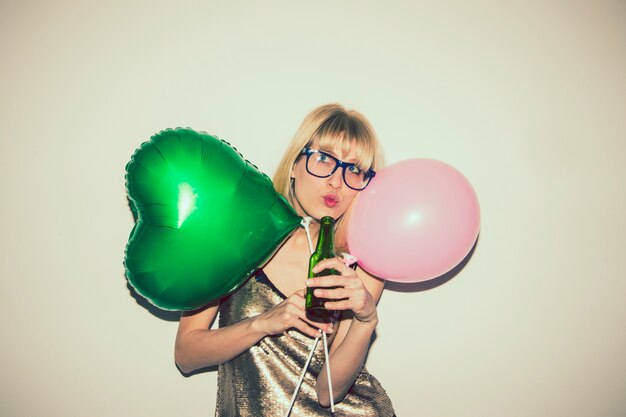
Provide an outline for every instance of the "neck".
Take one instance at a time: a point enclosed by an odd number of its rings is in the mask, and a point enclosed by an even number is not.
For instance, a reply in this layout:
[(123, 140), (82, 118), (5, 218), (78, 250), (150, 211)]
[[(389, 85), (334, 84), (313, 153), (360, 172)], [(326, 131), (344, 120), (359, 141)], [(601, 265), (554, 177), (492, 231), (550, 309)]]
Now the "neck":
[[(303, 252), (310, 253), (309, 243), (305, 229), (303, 226), (300, 226), (294, 233), (290, 239), (290, 243), (293, 247), (295, 249)], [(314, 251), (315, 246), (319, 233), (319, 224), (312, 221), (309, 225), (309, 230), (311, 242)]]

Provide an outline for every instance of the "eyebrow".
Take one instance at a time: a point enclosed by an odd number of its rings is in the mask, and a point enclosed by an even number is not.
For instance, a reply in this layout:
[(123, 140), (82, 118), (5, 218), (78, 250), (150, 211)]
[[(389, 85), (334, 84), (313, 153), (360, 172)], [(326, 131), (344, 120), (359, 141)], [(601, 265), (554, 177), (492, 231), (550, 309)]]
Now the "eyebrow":
[[(329, 154), (341, 160), (341, 158), (331, 150), (329, 149), (320, 148), (319, 150)], [(343, 162), (353, 163), (356, 163), (356, 158), (352, 158), (350, 159)]]

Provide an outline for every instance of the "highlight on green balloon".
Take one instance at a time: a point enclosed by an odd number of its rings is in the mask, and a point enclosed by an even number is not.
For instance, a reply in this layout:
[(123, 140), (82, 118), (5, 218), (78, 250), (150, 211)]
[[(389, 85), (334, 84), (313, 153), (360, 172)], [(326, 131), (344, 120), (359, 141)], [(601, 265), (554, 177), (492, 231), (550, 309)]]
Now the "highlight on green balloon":
[(126, 187), (131, 206), (136, 212), (137, 220), (128, 240), (124, 262), (127, 279), (137, 292), (158, 307), (169, 310), (191, 310), (201, 307), (234, 291), (258, 268), (264, 264), (279, 246), (298, 226), (301, 219), (285, 199), (275, 191), (270, 178), (245, 159), (229, 144), (215, 136), (185, 128), (163, 130), (139, 147), (126, 166)]

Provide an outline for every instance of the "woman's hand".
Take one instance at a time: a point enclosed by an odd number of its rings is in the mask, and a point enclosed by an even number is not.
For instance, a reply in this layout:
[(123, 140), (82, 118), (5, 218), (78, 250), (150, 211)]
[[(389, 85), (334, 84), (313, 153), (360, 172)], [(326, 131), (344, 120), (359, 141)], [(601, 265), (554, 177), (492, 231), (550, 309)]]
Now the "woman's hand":
[(273, 335), (282, 333), (291, 328), (295, 328), (312, 337), (316, 337), (320, 334), (318, 328), (328, 333), (333, 333), (332, 325), (327, 323), (318, 323), (310, 321), (306, 318), (304, 290), (298, 290), (279, 304), (270, 310), (256, 317), (255, 323), (260, 331), (268, 335)]
[(329, 310), (352, 310), (356, 319), (362, 322), (377, 322), (378, 318), (376, 304), (372, 296), (354, 270), (345, 265), (339, 258), (321, 260), (313, 269), (313, 273), (318, 273), (326, 269), (334, 269), (342, 275), (331, 275), (320, 277), (306, 279), (307, 286), (312, 287), (321, 287), (315, 289), (314, 294), (318, 297), (336, 301), (327, 301), (324, 306)]

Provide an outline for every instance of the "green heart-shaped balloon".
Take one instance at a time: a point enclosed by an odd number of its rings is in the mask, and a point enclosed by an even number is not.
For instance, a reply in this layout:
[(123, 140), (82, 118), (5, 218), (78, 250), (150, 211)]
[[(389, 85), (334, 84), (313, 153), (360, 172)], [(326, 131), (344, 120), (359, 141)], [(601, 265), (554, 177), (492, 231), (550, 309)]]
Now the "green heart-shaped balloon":
[(130, 201), (137, 214), (137, 221), (130, 235), (126, 249), (125, 264), (127, 278), (136, 291), (158, 307), (169, 310), (190, 310), (200, 307), (233, 291), (256, 269), (265, 263), (287, 236), (295, 230), (301, 219), (283, 197), (274, 190), (271, 180), (243, 157), (227, 143), (213, 136), (188, 129), (177, 128), (163, 131), (154, 136), (137, 150), (126, 167), (126, 187)]

